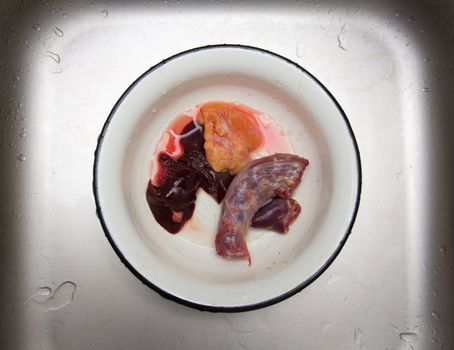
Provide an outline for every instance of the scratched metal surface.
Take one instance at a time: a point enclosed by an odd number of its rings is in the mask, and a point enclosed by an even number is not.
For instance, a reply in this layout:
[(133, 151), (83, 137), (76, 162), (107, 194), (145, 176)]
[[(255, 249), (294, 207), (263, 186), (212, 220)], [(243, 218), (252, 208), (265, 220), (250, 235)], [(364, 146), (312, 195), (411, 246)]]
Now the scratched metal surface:
[[(258, 2), (157, 2), (17, 1), (3, 0), (0, 4), (0, 167), (0, 259), (0, 343), (2, 349), (397, 349), (454, 349), (454, 245), (452, 203), (454, 168), (453, 149), (454, 3), (441, 1), (284, 1), (265, 4)], [(325, 84), (344, 108), (357, 138), (363, 163), (363, 191), (359, 213), (352, 234), (335, 262), (315, 283), (286, 301), (261, 310), (236, 314), (215, 314), (197, 311), (166, 300), (142, 284), (122, 265), (106, 239), (97, 218), (91, 189), (93, 156), (98, 134), (111, 108), (128, 85), (151, 66), (169, 56), (189, 48), (216, 43), (237, 43), (261, 47), (285, 56), (301, 64)]]

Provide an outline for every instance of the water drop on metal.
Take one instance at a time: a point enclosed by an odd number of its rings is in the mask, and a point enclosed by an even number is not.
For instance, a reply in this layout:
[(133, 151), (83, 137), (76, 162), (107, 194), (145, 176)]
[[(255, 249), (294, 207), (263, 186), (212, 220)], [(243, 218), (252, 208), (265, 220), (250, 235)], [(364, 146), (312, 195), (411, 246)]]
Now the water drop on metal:
[(406, 343), (414, 343), (418, 341), (418, 335), (415, 333), (408, 332), (404, 332), (399, 334), (399, 338)]
[(323, 322), (322, 325), (322, 329), (323, 331), (327, 331), (330, 327), (331, 329), (332, 323), (328, 322)]
[(432, 336), (428, 339), (432, 342), (436, 344), (440, 341), (440, 338), (438, 336), (438, 329), (434, 328), (432, 334)]
[(362, 346), (362, 339), (363, 335), (361, 329), (357, 328), (355, 328), (353, 332), (353, 335), (355, 343), (360, 347)]
[(62, 37), (64, 34), (64, 33), (60, 28), (56, 27), (54, 27), (53, 31), (58, 37)]
[(301, 40), (297, 42), (296, 49), (296, 53), (297, 57), (301, 58), (301, 57), (305, 56), (305, 44), (303, 40)]
[(26, 128), (22, 128), (19, 134), (20, 137), (25, 137), (26, 135)]
[(431, 88), (429, 87), (423, 87), (422, 90), (422, 92), (431, 92)]
[(331, 284), (330, 285), (335, 283), (340, 280), (340, 276), (333, 272), (333, 273), (330, 274), (327, 281), (327, 284)]
[(104, 18), (105, 16), (105, 18), (108, 17), (109, 14), (107, 9), (105, 9), (101, 11)]
[(439, 313), (436, 311), (432, 311), (431, 315), (436, 319), (439, 320), (440, 318), (440, 313)]
[(20, 154), (17, 156), (17, 160), (21, 161), (22, 162), (26, 160), (26, 156), (22, 154)]
[(34, 24), (32, 27), (34, 30), (39, 31), (41, 30), (40, 24)]
[(399, 328), (398, 327), (391, 323), (389, 325), (397, 334), (399, 330)]
[(45, 56), (51, 58), (55, 63), (60, 64), (61, 60), (61, 59), (60, 55), (51, 51), (46, 51), (45, 54)]

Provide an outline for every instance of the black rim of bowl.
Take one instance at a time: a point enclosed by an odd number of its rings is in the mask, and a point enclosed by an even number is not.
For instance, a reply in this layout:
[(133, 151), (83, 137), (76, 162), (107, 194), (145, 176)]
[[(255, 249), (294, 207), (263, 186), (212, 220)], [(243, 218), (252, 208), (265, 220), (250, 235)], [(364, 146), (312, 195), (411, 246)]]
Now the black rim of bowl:
[[(255, 310), (278, 303), (294, 295), (302, 290), (313, 282), (328, 268), (340, 252), (350, 234), (358, 212), (361, 194), (362, 176), (360, 154), (356, 139), (348, 119), (345, 113), (338, 102), (325, 86), (313, 75), (296, 63), (283, 56), (268, 50), (252, 46), (237, 44), (220, 44), (216, 45), (208, 45), (187, 50), (176, 54), (164, 60), (150, 68), (139, 77), (129, 86), (116, 103), (112, 109), (106, 121), (98, 138), (93, 169), (93, 189), (96, 205), (96, 212), (106, 236), (111, 245), (123, 264), (143, 283), (164, 297), (168, 299), (201, 311), (220, 312), (239, 312)], [(148, 280), (133, 267), (113, 240), (105, 222), (102, 209), (99, 202), (99, 196), (97, 183), (98, 179), (97, 171), (100, 152), (105, 134), (111, 121), (114, 116), (117, 109), (129, 93), (142, 79), (168, 62), (176, 58), (199, 51), (220, 48), (231, 48), (249, 50), (258, 52), (276, 57), (287, 63), (292, 65), (311, 78), (315, 83), (319, 85), (335, 105), (343, 118), (351, 139), (355, 152), (358, 180), (357, 191), (357, 195), (354, 208), (346, 231), (342, 239), (327, 261), (310, 277), (294, 288), (280, 295), (264, 301), (248, 305), (223, 307), (201, 304), (183, 299), (165, 291)]]

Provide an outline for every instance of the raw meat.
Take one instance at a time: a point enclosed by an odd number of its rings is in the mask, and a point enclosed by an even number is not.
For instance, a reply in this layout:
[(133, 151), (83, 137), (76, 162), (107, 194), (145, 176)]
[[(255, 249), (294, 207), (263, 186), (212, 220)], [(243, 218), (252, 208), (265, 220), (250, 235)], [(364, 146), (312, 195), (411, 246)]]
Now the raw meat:
[(304, 171), (309, 163), (307, 159), (294, 155), (281, 153), (257, 159), (249, 163), (233, 180), (227, 192), (222, 205), (221, 217), (215, 241), (216, 251), (221, 256), (232, 259), (250, 259), (250, 257), (245, 238), (252, 219), (255, 213), (272, 198), (277, 197), (284, 199), (289, 199), (300, 182)]
[(254, 215), (251, 222), (252, 227), (269, 229), (281, 233), (285, 233), (288, 231), (289, 227), (301, 212), (301, 207), (297, 201), (291, 198), (287, 199), (275, 198), (260, 208)]

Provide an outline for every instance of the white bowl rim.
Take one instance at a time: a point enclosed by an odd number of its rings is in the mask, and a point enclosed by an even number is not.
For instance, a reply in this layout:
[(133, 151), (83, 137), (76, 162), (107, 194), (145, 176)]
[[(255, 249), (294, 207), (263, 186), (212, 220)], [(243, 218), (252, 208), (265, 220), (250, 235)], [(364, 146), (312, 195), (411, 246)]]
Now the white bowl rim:
[[(278, 303), (292, 296), (301, 291), (317, 279), (331, 264), (339, 254), (346, 242), (351, 232), (358, 213), (360, 201), (362, 185), (362, 172), (360, 154), (357, 142), (348, 118), (340, 105), (330, 92), (315, 76), (295, 62), (281, 55), (266, 49), (248, 45), (238, 44), (214, 44), (194, 48), (180, 52), (163, 60), (150, 68), (141, 75), (128, 87), (115, 104), (108, 116), (98, 137), (97, 144), (94, 154), (93, 179), (92, 185), (96, 207), (96, 214), (100, 222), (106, 237), (123, 264), (143, 283), (165, 298), (186, 306), (202, 311), (219, 312), (224, 312), (228, 313), (248, 311), (259, 309)], [(135, 86), (144, 78), (168, 62), (180, 57), (203, 50), (220, 49), (220, 48), (249, 50), (271, 55), (295, 67), (305, 74), (317, 84), (334, 104), (343, 118), (344, 122), (352, 143), (356, 161), (357, 181), (356, 197), (354, 206), (345, 232), (337, 247), (321, 267), (308, 278), (296, 287), (282, 294), (264, 301), (247, 305), (235, 306), (216, 306), (197, 303), (178, 297), (164, 290), (144, 277), (141, 273), (132, 266), (115, 242), (107, 226), (100, 203), (98, 187), (98, 171), (99, 159), (104, 137), (107, 132), (110, 123), (120, 105)]]

